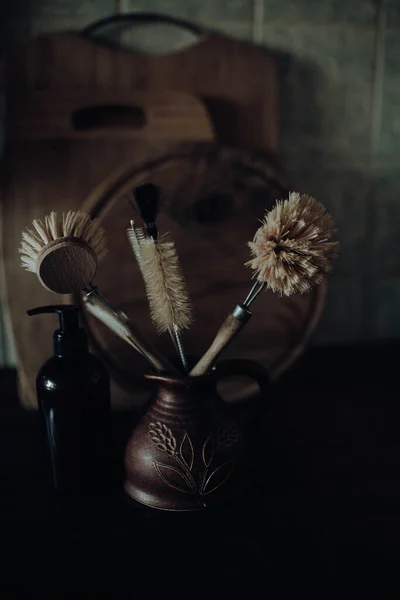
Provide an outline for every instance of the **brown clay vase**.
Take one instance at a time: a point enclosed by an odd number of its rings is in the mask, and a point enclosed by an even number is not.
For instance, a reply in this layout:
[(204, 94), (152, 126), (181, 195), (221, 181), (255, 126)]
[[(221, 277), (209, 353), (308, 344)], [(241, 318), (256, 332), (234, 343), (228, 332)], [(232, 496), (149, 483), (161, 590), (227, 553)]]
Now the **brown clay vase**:
[[(254, 362), (245, 360), (231, 360), (220, 363), (213, 375), (202, 377), (187, 377), (177, 378), (166, 375), (147, 375), (147, 378), (158, 383), (158, 387), (145, 413), (135, 428), (127, 445), (125, 457), (125, 467), (126, 471), (125, 490), (130, 497), (143, 504), (160, 509), (174, 511), (185, 511), (202, 510), (228, 500), (241, 489), (245, 481), (245, 467), (244, 454), (246, 435), (244, 423), (250, 420), (242, 417), (253, 415), (267, 403), (267, 375), (265, 370)], [(257, 381), (260, 391), (259, 396), (246, 408), (242, 405), (232, 408), (217, 394), (217, 384), (220, 378), (234, 375), (244, 375)]]

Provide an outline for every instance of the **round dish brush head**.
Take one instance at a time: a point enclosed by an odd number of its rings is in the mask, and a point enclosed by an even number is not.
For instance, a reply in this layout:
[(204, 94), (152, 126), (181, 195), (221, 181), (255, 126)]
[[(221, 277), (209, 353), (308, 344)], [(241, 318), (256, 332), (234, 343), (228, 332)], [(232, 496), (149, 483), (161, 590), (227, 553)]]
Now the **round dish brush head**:
[(252, 268), (259, 283), (265, 284), (266, 288), (281, 295), (289, 296), (295, 293), (308, 293), (314, 285), (321, 283), (322, 279), (332, 271), (332, 262), (337, 255), (339, 244), (331, 239), (335, 231), (332, 218), (323, 205), (310, 196), (293, 192), (288, 199), (278, 201), (273, 209), (267, 213), (249, 245), (253, 258), (245, 264)]
[(96, 219), (92, 219), (89, 214), (77, 211), (70, 211), (60, 214), (53, 211), (42, 220), (36, 219), (32, 222), (33, 229), (27, 228), (22, 235), (22, 242), (19, 251), (21, 255), (21, 266), (37, 275), (40, 282), (48, 290), (59, 294), (75, 293), (82, 290), (91, 285), (96, 273), (98, 261), (106, 254), (106, 244), (104, 231)]

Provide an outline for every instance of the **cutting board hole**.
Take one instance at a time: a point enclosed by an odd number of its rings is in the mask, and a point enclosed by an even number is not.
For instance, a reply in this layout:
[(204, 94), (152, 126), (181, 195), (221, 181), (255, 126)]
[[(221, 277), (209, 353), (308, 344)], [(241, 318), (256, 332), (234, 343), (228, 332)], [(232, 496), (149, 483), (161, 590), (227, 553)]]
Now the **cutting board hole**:
[(91, 106), (85, 107), (75, 110), (72, 114), (72, 125), (75, 131), (92, 131), (98, 129), (122, 129), (138, 130), (143, 128), (146, 124), (146, 115), (143, 109), (135, 106), (111, 105), (104, 105), (102, 106)]

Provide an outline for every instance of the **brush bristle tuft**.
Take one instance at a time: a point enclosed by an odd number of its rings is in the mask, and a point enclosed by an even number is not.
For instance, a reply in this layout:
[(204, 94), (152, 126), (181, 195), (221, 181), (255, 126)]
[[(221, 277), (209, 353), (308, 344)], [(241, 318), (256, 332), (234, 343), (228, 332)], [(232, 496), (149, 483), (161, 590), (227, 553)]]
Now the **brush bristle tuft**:
[(257, 231), (253, 240), (249, 245), (253, 258), (245, 264), (253, 269), (259, 282), (265, 283), (267, 288), (282, 295), (289, 296), (295, 293), (308, 293), (313, 286), (320, 283), (324, 277), (331, 272), (333, 259), (337, 256), (339, 242), (331, 241), (334, 231), (333, 221), (323, 205), (310, 196), (294, 192), (289, 194), (289, 199), (278, 201), (273, 209), (265, 215), (262, 225)]
[(45, 216), (44, 221), (36, 219), (32, 222), (33, 230), (28, 228), (22, 233), (22, 240), (19, 252), (21, 255), (21, 266), (27, 270), (32, 272), (36, 272), (38, 254), (47, 244), (58, 239), (68, 237), (79, 238), (89, 246), (94, 251), (99, 261), (106, 254), (106, 243), (104, 230), (99, 224), (98, 219), (92, 219), (89, 214), (78, 211), (70, 211), (60, 214), (53, 211), (48, 215)]
[(156, 242), (150, 238), (141, 239), (140, 246), (142, 271), (150, 307), (151, 317), (159, 332), (161, 333), (175, 329), (179, 331), (183, 329), (188, 329), (192, 322), (192, 316), (189, 296), (183, 274), (180, 265), (174, 242), (165, 234)]

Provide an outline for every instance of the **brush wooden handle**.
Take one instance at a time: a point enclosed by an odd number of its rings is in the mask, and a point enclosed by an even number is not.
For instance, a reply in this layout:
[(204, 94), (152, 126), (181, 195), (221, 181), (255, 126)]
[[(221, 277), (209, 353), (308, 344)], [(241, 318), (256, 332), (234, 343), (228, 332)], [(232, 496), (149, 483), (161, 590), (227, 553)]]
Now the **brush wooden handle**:
[(83, 301), (89, 313), (103, 323), (107, 327), (147, 359), (156, 371), (166, 373), (179, 374), (176, 368), (171, 365), (168, 360), (149, 344), (145, 340), (140, 332), (134, 325), (121, 321), (108, 306), (101, 297), (95, 297), (91, 296), (90, 298), (84, 297)]
[[(228, 346), (241, 330), (251, 316), (251, 312), (238, 305), (233, 312), (234, 313), (229, 314), (220, 328), (210, 347), (190, 372), (190, 376), (200, 376), (207, 373), (222, 351)], [(242, 318), (235, 316), (236, 311)], [(240, 311), (235, 310), (239, 307)]]
[(133, 344), (136, 348), (158, 372), (168, 373), (176, 375), (180, 375), (180, 372), (160, 353), (143, 338), (139, 330), (130, 323), (128, 326), (130, 331), (130, 336), (127, 337), (127, 342), (133, 342)]

